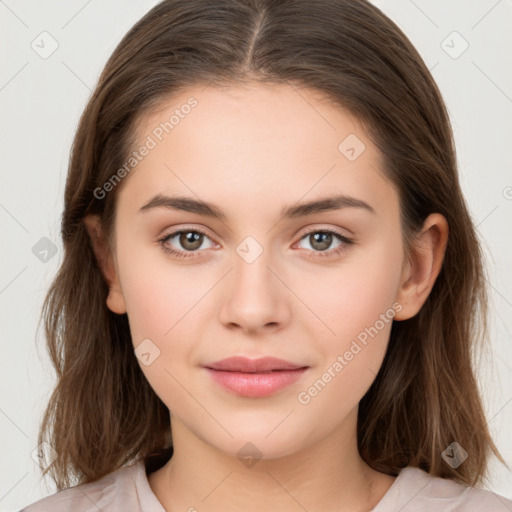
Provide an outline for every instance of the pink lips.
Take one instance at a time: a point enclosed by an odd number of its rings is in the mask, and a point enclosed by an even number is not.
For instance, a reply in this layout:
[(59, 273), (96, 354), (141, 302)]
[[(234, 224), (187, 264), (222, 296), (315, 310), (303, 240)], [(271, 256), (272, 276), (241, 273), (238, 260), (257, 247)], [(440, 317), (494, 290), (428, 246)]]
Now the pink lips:
[(255, 359), (235, 356), (204, 365), (214, 381), (239, 395), (250, 397), (261, 397), (268, 396), (296, 382), (303, 374), (307, 368), (278, 358), (266, 357)]

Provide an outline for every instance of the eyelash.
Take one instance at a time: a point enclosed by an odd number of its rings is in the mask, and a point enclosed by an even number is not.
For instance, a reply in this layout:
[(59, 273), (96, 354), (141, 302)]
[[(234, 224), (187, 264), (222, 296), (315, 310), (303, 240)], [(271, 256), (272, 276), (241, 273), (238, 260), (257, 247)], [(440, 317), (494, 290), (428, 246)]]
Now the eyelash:
[[(353, 244), (353, 240), (332, 229), (313, 229), (303, 234), (299, 240), (299, 241), (314, 233), (326, 233), (331, 234), (338, 238), (344, 244), (337, 248), (326, 251), (309, 251), (308, 257), (313, 259), (325, 257), (331, 257), (339, 255), (346, 249), (346, 246)], [(184, 229), (178, 230), (166, 235), (158, 240), (158, 241), (165, 253), (172, 255), (179, 258), (195, 258), (198, 251), (191, 252), (179, 251), (167, 245), (166, 242), (177, 235), (184, 233), (199, 233), (209, 238), (210, 238), (206, 232), (198, 228), (191, 229)]]

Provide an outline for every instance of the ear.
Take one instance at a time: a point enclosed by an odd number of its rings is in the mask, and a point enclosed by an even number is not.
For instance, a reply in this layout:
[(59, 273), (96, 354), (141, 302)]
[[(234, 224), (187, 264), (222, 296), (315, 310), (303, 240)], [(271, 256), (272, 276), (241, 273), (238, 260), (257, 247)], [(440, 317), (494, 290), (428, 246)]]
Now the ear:
[(127, 311), (116, 268), (114, 264), (112, 255), (102, 230), (100, 215), (87, 215), (84, 219), (85, 224), (90, 237), (98, 264), (109, 288), (109, 293), (107, 297), (106, 304), (111, 311), (118, 314), (123, 314)]
[(449, 230), (447, 221), (443, 215), (436, 213), (428, 216), (420, 232), (413, 241), (409, 256), (404, 263), (396, 301), (402, 305), (402, 309), (395, 316), (395, 320), (406, 320), (417, 314), (427, 299), (433, 287), (442, 266), (447, 243)]

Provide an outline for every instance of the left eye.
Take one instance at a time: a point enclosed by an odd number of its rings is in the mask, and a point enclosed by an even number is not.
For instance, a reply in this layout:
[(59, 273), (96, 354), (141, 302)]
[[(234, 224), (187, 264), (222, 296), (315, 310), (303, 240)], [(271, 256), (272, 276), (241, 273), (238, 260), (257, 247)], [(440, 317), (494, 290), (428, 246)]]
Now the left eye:
[[(340, 233), (329, 229), (322, 230), (318, 230), (310, 231), (301, 237), (300, 241), (305, 240), (308, 242), (313, 251), (311, 255), (312, 258), (335, 255), (338, 254), (349, 245), (353, 243), (353, 241)], [(338, 239), (339, 243), (336, 247), (330, 248), (334, 239)]]
[[(205, 239), (211, 240), (206, 233), (196, 228), (192, 229), (175, 231), (158, 240), (164, 251), (178, 257), (183, 258), (196, 257)], [(317, 230), (306, 232), (298, 241), (307, 240), (311, 247), (312, 252), (309, 256), (313, 258), (318, 257), (323, 257), (338, 254), (354, 241), (339, 233), (332, 230)], [(169, 243), (176, 238), (184, 250), (178, 249)], [(340, 243), (337, 247), (328, 250), (334, 239), (338, 239)]]

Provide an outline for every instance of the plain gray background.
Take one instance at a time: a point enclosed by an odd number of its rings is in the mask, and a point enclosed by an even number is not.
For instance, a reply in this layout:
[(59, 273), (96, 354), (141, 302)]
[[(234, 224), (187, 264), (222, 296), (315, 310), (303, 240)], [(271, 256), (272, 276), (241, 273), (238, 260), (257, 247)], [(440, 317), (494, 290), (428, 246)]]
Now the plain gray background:
[[(0, 483), (0, 511), (16, 511), (55, 490), (41, 481), (39, 466), (30, 456), (36, 446), (39, 421), (55, 380), (45, 351), (43, 333), (36, 334), (42, 301), (63, 256), (59, 234), (62, 203), (69, 151), (78, 120), (106, 60), (127, 30), (157, 2), (138, 0), (101, 2), (97, 0), (30, 2), (0, 1), (2, 71), (0, 79), (1, 122), (0, 129), (1, 159), (0, 220), (2, 231), (2, 264), (0, 268), (1, 354), (0, 438), (2, 443)], [(512, 109), (512, 80), (510, 63), (512, 44), (512, 4), (510, 0), (391, 0), (374, 2), (402, 28), (422, 55), (438, 83), (449, 110), (455, 133), (462, 186), (487, 255), (491, 305), (492, 358), (483, 358), (479, 373), (491, 433), (508, 464), (512, 466), (512, 245), (511, 241), (512, 187), (511, 159)], [(512, 472), (493, 458), (490, 489), (512, 499)]]

